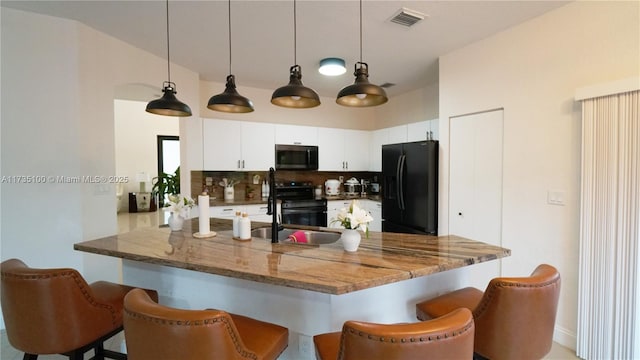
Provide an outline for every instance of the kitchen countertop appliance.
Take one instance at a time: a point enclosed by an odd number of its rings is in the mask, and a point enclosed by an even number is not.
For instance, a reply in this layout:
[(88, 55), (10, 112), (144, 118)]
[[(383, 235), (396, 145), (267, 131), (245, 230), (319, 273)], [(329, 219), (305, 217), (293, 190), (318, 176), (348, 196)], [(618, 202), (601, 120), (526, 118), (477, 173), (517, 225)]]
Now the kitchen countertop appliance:
[(416, 142), (386, 145), (382, 146), (382, 169), (384, 185), (382, 206), (383, 232), (390, 232), (437, 235), (438, 211), (438, 141), (430, 140)]
[(345, 195), (350, 196), (356, 196), (360, 192), (361, 184), (354, 176), (346, 181), (344, 185), (345, 189)]
[(326, 199), (316, 198), (313, 184), (308, 182), (285, 181), (276, 184), (276, 189), (277, 199), (281, 201), (281, 206), (282, 224), (304, 225), (326, 227), (327, 225), (327, 203)]
[(333, 196), (340, 195), (340, 181), (334, 179), (330, 179), (325, 181), (325, 194), (328, 196)]

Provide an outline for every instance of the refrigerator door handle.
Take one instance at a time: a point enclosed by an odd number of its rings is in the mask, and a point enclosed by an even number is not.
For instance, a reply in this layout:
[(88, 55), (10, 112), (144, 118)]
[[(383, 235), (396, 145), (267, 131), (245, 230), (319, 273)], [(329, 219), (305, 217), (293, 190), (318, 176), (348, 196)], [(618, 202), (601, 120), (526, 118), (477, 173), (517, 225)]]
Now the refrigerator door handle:
[(396, 169), (396, 198), (398, 206), (398, 209), (402, 210), (401, 193), (402, 189), (401, 184), (401, 168), (402, 158), (403, 154), (398, 157)]
[(402, 154), (400, 158), (399, 163), (399, 168), (398, 185), (399, 189), (398, 196), (400, 208), (401, 210), (405, 210), (406, 209), (404, 199), (404, 190), (403, 186), (404, 178), (404, 169), (406, 162), (406, 155)]

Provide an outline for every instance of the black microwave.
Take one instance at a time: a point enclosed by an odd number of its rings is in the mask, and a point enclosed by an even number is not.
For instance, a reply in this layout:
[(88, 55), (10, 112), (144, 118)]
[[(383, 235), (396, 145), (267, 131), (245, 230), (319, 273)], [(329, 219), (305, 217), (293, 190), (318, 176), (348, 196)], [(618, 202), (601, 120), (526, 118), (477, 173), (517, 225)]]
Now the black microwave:
[(318, 146), (289, 145), (275, 144), (275, 164), (277, 170), (318, 170)]

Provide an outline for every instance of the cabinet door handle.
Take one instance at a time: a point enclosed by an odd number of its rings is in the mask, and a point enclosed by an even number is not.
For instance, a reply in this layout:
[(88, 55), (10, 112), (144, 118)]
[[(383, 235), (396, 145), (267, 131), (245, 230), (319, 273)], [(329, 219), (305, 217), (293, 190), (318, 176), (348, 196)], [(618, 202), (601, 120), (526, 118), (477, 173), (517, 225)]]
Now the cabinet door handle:
[(242, 160), (242, 169), (246, 168), (245, 167), (245, 162), (246, 161)]
[(345, 169), (348, 170), (348, 161), (345, 161)]
[(242, 167), (240, 166), (241, 164), (241, 160), (238, 160), (237, 167), (239, 169)]
[(301, 145), (302, 143), (303, 142), (294, 141), (293, 144), (296, 145)]

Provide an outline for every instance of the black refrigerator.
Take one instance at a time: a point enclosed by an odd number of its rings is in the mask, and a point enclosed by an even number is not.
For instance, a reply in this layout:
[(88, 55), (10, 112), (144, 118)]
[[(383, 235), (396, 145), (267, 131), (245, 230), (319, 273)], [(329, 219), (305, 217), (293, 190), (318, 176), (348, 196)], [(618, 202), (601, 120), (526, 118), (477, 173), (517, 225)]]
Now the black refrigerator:
[(437, 235), (438, 209), (438, 157), (439, 142), (434, 140), (386, 145), (382, 147), (383, 203), (382, 204), (383, 232), (390, 232)]

